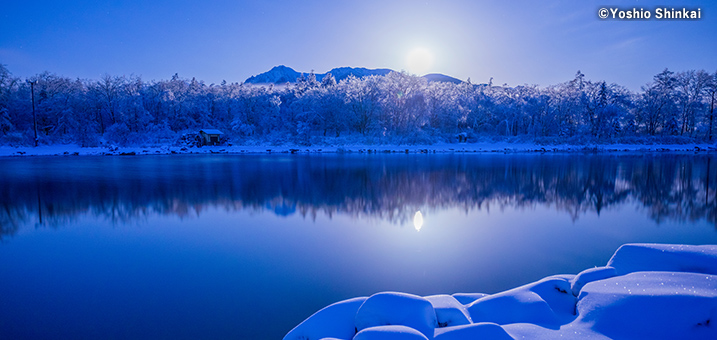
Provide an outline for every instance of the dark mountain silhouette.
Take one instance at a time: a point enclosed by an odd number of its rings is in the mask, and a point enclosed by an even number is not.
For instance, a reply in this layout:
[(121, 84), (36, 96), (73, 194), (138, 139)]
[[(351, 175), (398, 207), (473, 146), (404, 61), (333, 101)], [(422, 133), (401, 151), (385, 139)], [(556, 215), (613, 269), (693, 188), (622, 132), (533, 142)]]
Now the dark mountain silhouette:
[[(259, 84), (275, 84), (294, 83), (303, 74), (308, 76), (308, 72), (299, 72), (289, 67), (283, 65), (279, 65), (266, 72), (248, 78), (244, 83)], [(394, 70), (388, 69), (375, 69), (345, 67), (335, 68), (325, 73), (315, 73), (317, 81), (321, 81), (329, 72), (335, 78), (337, 82), (352, 76), (359, 78), (372, 75), (385, 76)], [(461, 83), (461, 80), (446, 75), (433, 73), (422, 76), (430, 82), (441, 81), (439, 82)]]

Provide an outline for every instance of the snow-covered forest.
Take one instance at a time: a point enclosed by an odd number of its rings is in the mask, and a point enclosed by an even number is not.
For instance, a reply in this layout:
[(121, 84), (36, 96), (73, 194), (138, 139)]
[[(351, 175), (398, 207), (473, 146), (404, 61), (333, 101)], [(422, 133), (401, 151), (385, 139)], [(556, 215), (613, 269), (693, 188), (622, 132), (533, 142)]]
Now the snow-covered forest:
[(673, 72), (665, 69), (635, 93), (620, 85), (590, 80), (578, 70), (574, 78), (562, 83), (545, 87), (526, 85), (512, 87), (507, 85), (434, 82), (404, 73), (392, 72), (385, 76), (351, 77), (338, 82), (330, 75), (318, 82), (313, 74), (304, 75), (295, 83), (275, 86), (235, 83), (207, 84), (195, 79), (185, 79), (176, 74), (169, 80), (147, 81), (135, 76), (104, 76), (96, 80), (73, 79), (45, 72), (27, 79), (15, 78), (5, 65), (0, 65), (0, 145), (29, 146), (35, 144), (35, 123), (38, 144), (75, 143), (82, 146), (96, 146), (101, 144), (136, 145), (178, 144), (187, 134), (202, 128), (215, 128), (224, 131), (227, 142), (238, 144), (289, 144), (308, 145), (325, 143), (424, 144), (489, 139), (525, 140), (540, 143), (677, 143), (714, 141), (716, 131), (717, 72), (693, 71)]

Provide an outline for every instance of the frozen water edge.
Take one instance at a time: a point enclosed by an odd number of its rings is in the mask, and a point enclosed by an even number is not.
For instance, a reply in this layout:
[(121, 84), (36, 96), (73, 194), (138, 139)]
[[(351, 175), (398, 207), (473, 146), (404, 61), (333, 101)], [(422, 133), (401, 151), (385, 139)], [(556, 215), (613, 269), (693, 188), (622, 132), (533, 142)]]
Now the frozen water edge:
[(359, 144), (330, 146), (310, 146), (288, 145), (274, 146), (270, 145), (248, 146), (239, 145), (225, 146), (186, 147), (177, 146), (121, 147), (82, 147), (72, 144), (64, 144), (46, 145), (35, 147), (22, 147), (0, 146), (0, 156), (38, 156), (61, 155), (156, 155), (179, 154), (248, 154), (289, 153), (304, 154), (327, 153), (566, 153), (575, 152), (580, 153), (633, 152), (717, 152), (717, 146), (710, 144), (663, 144), (653, 145), (631, 144), (586, 145), (542, 145), (531, 143), (487, 142), (481, 143), (440, 143), (428, 145), (375, 145)]
[[(439, 295), (424, 297), (398, 292), (382, 292), (368, 297), (356, 298), (332, 304), (311, 316), (288, 333), (284, 340), (313, 339), (434, 339), (438, 340), (487, 338), (492, 339), (627, 339), (640, 338), (663, 339), (717, 339), (717, 245), (626, 244), (618, 249), (605, 267), (587, 269), (576, 275), (556, 275), (500, 293), (490, 295), (472, 294)], [(476, 297), (473, 301), (465, 296)]]

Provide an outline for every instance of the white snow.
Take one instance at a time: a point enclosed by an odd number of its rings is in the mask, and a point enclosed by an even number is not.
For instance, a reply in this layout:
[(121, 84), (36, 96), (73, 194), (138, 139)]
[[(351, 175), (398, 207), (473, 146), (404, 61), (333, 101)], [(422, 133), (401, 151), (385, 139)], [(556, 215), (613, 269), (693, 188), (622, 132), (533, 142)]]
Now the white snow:
[(207, 134), (213, 134), (221, 135), (225, 134), (221, 131), (217, 129), (199, 129), (200, 133), (203, 132)]
[(574, 296), (578, 296), (580, 291), (584, 285), (588, 283), (593, 281), (600, 280), (612, 277), (617, 275), (614, 267), (606, 266), (604, 267), (598, 267), (585, 270), (580, 273), (572, 280), (571, 285), (571, 291)]
[(622, 275), (633, 272), (640, 271), (668, 271), (704, 273), (717, 275), (717, 247), (710, 245), (699, 246), (689, 245), (634, 244), (627, 244), (620, 247), (608, 262), (608, 266), (614, 267), (618, 275)]
[(627, 244), (619, 248), (606, 266), (588, 269), (576, 275), (556, 275), (497, 294), (465, 293), (422, 297), (405, 293), (387, 292), (334, 304), (314, 314), (289, 333), (284, 339), (315, 339), (328, 338), (364, 340), (377, 339), (435, 339), (440, 340), (463, 339), (630, 339), (642, 338), (657, 339), (717, 339), (717, 245), (701, 245)]
[(640, 152), (713, 152), (717, 151), (714, 145), (702, 144), (667, 144), (653, 145), (631, 144), (579, 145), (560, 144), (556, 145), (541, 145), (534, 143), (489, 142), (477, 143), (439, 143), (428, 145), (398, 145), (382, 144), (378, 145), (360, 144), (335, 144), (304, 146), (290, 144), (278, 145), (244, 145), (189, 147), (162, 145), (119, 147), (115, 146), (95, 147), (81, 147), (75, 144), (63, 144), (43, 145), (36, 147), (22, 147), (0, 146), (0, 156), (34, 156), (57, 155), (117, 155), (133, 153), (137, 155), (178, 154), (205, 154), (216, 153), (239, 154), (274, 153), (389, 153), (533, 153), (599, 152), (625, 152), (629, 153)]
[(433, 337), (433, 333), (438, 324), (434, 308), (430, 301), (422, 297), (410, 294), (397, 292), (386, 292), (375, 294), (368, 298), (358, 310), (356, 314), (355, 325), (359, 331), (371, 327), (389, 325), (400, 325), (410, 327), (420, 332), (428, 337)]
[(576, 299), (571, 293), (570, 282), (563, 278), (549, 277), (542, 280), (500, 293), (488, 296), (475, 301), (467, 307), (473, 322), (493, 322), (499, 324), (524, 323), (530, 323), (548, 327), (555, 327), (565, 323), (572, 318)]
[(452, 295), (457, 301), (458, 301), (462, 304), (466, 305), (471, 303), (478, 299), (483, 297), (488, 296), (488, 294), (482, 293), (456, 293)]
[(451, 340), (474, 339), (489, 339), (494, 340), (513, 339), (499, 324), (483, 322), (468, 325), (442, 328), (436, 330), (434, 339), (439, 340)]
[(357, 333), (353, 340), (427, 340), (426, 336), (420, 332), (410, 327), (398, 325), (390, 325), (386, 326), (379, 326), (367, 328)]
[(327, 338), (350, 339), (355, 335), (354, 322), (354, 318), (359, 308), (367, 298), (365, 297), (359, 297), (335, 303), (324, 308), (318, 311), (305, 321), (293, 329), (286, 335), (284, 339), (318, 339)]
[(464, 305), (463, 305), (451, 295), (434, 295), (425, 297), (432, 305), (435, 311), (439, 327), (445, 327), (463, 325), (467, 325), (472, 323), (468, 312)]
[(662, 338), (717, 339), (717, 328), (712, 320), (717, 319), (717, 276), (693, 273), (671, 272), (636, 272), (630, 274), (592, 282), (584, 286), (580, 294), (577, 306), (578, 318), (575, 323), (592, 324), (592, 330), (612, 338), (648, 338), (653, 339)]

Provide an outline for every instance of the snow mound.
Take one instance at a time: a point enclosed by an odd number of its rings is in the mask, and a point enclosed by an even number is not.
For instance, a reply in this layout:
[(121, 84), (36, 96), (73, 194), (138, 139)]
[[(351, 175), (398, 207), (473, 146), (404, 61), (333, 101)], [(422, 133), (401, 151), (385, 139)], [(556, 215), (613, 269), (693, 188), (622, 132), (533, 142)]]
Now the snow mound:
[(290, 331), (284, 338), (284, 340), (316, 340), (329, 338), (348, 339), (352, 339), (355, 334), (354, 318), (359, 308), (367, 298), (365, 297), (359, 297), (335, 303), (320, 310)]
[(513, 339), (500, 325), (493, 323), (477, 323), (469, 325), (450, 327), (438, 330), (436, 332), (435, 340), (452, 340), (475, 339), (508, 340)]
[(717, 339), (717, 276), (705, 274), (670, 272), (636, 272), (630, 274), (592, 282), (585, 285), (580, 294), (577, 310), (580, 317), (575, 321), (591, 324), (594, 330), (612, 338), (690, 339)]
[(410, 327), (422, 333), (427, 337), (432, 338), (434, 330), (438, 325), (435, 311), (432, 304), (426, 299), (422, 297), (410, 294), (394, 292), (385, 292), (373, 295), (366, 300), (357, 311), (355, 319), (355, 327), (360, 331), (370, 327), (389, 325), (398, 325)]
[(574, 296), (578, 296), (580, 291), (585, 284), (591, 282), (608, 278), (616, 276), (615, 268), (608, 266), (604, 267), (598, 267), (585, 270), (580, 273), (572, 280), (571, 285), (571, 290)]
[(439, 328), (440, 327), (445, 327), (463, 325), (467, 325), (471, 323), (471, 320), (467, 310), (461, 303), (452, 296), (448, 295), (435, 295), (425, 297), (432, 305), (435, 311)]
[(547, 327), (558, 327), (572, 319), (576, 300), (571, 291), (570, 282), (564, 278), (549, 277), (542, 280), (510, 290), (478, 299), (467, 307), (473, 322), (490, 322), (498, 324), (525, 323), (531, 323)]
[(650, 244), (625, 244), (619, 248), (608, 262), (608, 266), (614, 267), (618, 275), (622, 275), (638, 271), (662, 271), (691, 272), (717, 275), (717, 248), (713, 245), (700, 245), (702, 246), (688, 245)]
[(606, 266), (587, 269), (576, 275), (557, 275), (496, 294), (466, 294), (421, 296), (395, 292), (378, 293), (368, 298), (357, 298), (336, 303), (317, 312), (288, 333), (284, 340), (342, 339), (347, 340), (398, 339), (556, 339), (717, 339), (717, 245), (691, 246), (682, 245), (628, 244), (619, 248)]
[(412, 328), (399, 325), (391, 325), (387, 326), (379, 326), (367, 328), (357, 333), (353, 340), (427, 340), (426, 336), (420, 332)]
[(482, 293), (457, 293), (452, 295), (454, 298), (462, 304), (466, 305), (471, 303), (478, 299), (483, 297), (488, 296), (488, 294)]

